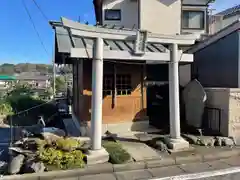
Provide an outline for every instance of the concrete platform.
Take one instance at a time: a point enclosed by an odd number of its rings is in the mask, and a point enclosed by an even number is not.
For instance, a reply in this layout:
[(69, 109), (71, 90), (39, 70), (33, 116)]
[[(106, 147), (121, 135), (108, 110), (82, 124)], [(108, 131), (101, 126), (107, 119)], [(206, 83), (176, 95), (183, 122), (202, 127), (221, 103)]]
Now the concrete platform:
[(143, 161), (151, 159), (161, 159), (161, 157), (159, 153), (152, 148), (143, 143), (134, 142), (120, 141), (120, 142), (122, 146), (132, 157), (135, 161)]
[(101, 164), (108, 162), (109, 158), (109, 155), (107, 151), (103, 148), (99, 150), (89, 150), (89, 153), (87, 155), (87, 163), (88, 165)]
[(173, 152), (188, 151), (190, 147), (189, 144), (190, 143), (182, 138), (177, 139), (173, 139), (169, 137), (167, 138), (166, 139), (166, 143), (172, 153)]

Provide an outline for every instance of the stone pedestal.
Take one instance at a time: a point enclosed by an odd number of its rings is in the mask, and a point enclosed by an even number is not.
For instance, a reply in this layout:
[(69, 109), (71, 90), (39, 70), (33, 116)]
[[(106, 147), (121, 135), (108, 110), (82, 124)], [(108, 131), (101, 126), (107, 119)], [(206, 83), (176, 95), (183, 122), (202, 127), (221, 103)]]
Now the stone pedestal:
[(174, 139), (169, 137), (169, 138), (166, 139), (166, 142), (167, 146), (171, 149), (170, 150), (175, 152), (176, 151), (181, 151), (188, 150), (190, 148), (189, 143), (190, 142), (188, 142), (182, 138)]
[(96, 164), (100, 164), (108, 162), (109, 158), (109, 155), (107, 151), (103, 148), (102, 148), (98, 150), (89, 150), (88, 154), (87, 155), (87, 164), (90, 165)]

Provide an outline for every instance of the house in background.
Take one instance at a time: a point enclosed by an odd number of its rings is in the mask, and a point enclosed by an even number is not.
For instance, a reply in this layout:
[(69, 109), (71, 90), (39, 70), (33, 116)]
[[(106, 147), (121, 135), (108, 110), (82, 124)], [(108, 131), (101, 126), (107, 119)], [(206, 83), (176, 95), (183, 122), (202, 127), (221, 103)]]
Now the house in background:
[(194, 62), (192, 68), (192, 74), (195, 75), (204, 87), (213, 87), (236, 88), (240, 88), (240, 18), (238, 20), (214, 34), (204, 41), (193, 46), (193, 47), (187, 51), (194, 54)]
[(165, 34), (195, 33), (208, 34), (208, 7), (212, 0), (146, 0), (94, 0), (95, 11), (96, 17), (97, 22), (102, 25), (113, 25), (122, 26), (126, 28), (131, 28), (142, 29), (147, 30), (154, 33)]
[(225, 10), (214, 15), (210, 17), (209, 33), (212, 34), (214, 34), (228, 26), (232, 24), (233, 22), (237, 21), (240, 17), (240, 4), (238, 5), (233, 7)]
[(33, 88), (40, 89), (45, 89), (50, 87), (50, 77), (46, 75), (41, 75), (40, 73), (36, 72), (23, 72), (21, 73), (16, 75), (16, 79), (18, 83), (27, 84), (33, 87)]

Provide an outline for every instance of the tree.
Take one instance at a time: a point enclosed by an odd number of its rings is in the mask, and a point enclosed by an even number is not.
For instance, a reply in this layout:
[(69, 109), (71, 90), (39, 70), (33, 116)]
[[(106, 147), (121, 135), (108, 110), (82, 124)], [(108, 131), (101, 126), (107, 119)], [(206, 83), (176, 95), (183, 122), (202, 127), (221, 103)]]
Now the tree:
[(9, 64), (5, 63), (6, 64), (2, 64), (0, 70), (0, 74), (10, 75), (14, 74), (14, 65), (13, 64)]
[(55, 86), (56, 92), (62, 92), (66, 90), (66, 82), (64, 76), (58, 76), (57, 78), (56, 76), (55, 82)]
[(8, 94), (9, 97), (14, 97), (23, 95), (27, 94), (27, 95), (31, 94), (31, 87), (27, 84), (20, 84), (16, 83), (14, 87), (12, 87), (12, 89)]

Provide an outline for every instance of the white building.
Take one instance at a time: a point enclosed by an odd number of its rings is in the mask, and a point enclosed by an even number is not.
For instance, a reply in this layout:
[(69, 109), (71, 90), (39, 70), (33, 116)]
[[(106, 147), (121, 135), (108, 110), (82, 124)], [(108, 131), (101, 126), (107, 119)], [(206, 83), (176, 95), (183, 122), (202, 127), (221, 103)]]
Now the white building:
[(162, 0), (158, 1), (154, 0), (94, 0), (94, 2), (96, 13), (96, 19), (100, 24), (105, 25), (114, 25), (123, 26), (129, 28), (135, 28), (144, 29), (154, 33), (165, 34), (178, 34), (186, 32), (208, 33), (208, 6), (211, 1), (209, 0)]
[(238, 20), (240, 17), (240, 4), (238, 5), (233, 7), (225, 10), (214, 15), (210, 18), (210, 22), (209, 31), (210, 34), (214, 34)]

